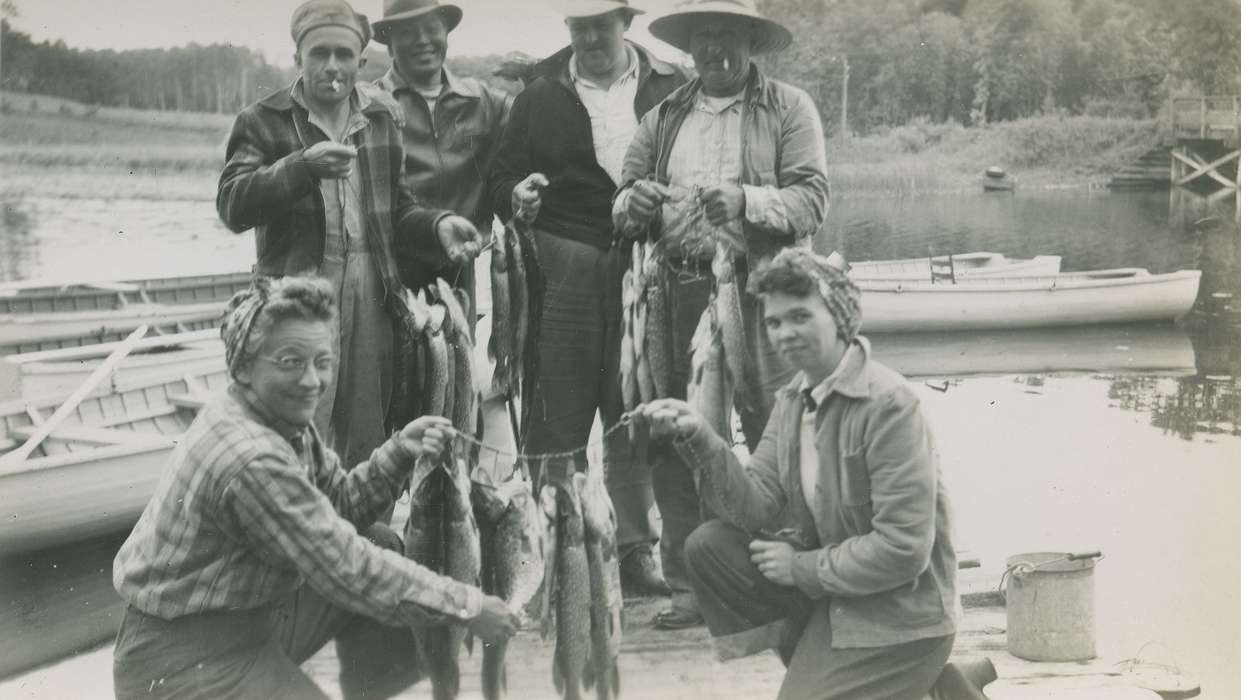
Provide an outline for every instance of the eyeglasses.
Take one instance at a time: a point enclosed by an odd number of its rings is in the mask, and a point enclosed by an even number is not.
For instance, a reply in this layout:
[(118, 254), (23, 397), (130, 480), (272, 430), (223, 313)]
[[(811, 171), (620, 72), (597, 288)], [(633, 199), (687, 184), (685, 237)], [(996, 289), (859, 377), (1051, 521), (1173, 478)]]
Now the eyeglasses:
[(323, 373), (332, 371), (336, 365), (337, 361), (335, 357), (328, 355), (319, 356), (309, 361), (302, 357), (294, 355), (283, 355), (278, 357), (259, 356), (259, 358), (267, 361), (274, 365), (281, 372), (298, 376), (302, 376), (309, 366), (313, 366), (316, 372)]

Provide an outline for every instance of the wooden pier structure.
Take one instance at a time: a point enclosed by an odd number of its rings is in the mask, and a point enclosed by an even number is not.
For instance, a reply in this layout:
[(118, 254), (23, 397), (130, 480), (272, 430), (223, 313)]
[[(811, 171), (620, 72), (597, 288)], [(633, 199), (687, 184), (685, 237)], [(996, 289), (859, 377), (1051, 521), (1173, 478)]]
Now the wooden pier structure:
[(1241, 169), (1237, 166), (1241, 158), (1241, 95), (1176, 98), (1171, 99), (1171, 131), (1176, 143), (1172, 151), (1171, 171), (1172, 185), (1187, 186), (1205, 177), (1226, 190), (1241, 190)]

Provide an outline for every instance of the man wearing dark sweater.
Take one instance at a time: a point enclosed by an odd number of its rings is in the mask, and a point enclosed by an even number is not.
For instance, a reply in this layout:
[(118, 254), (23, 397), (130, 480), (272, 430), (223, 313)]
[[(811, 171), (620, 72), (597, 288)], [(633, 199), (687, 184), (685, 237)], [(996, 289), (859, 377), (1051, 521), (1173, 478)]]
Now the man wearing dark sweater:
[[(642, 116), (686, 80), (681, 72), (623, 37), (637, 11), (624, 0), (566, 0), (563, 5), (572, 44), (536, 65), (534, 78), (514, 103), (492, 172), (491, 191), (496, 212), (505, 219), (517, 213), (533, 223), (539, 258), (547, 283), (541, 314), (533, 396), (529, 394), (524, 452), (535, 453), (574, 450), (586, 444), (597, 410), (605, 430), (616, 423), (623, 411), (619, 383), (621, 254), (613, 247), (612, 198), (619, 182), (624, 155)], [(654, 564), (652, 545), (658, 537), (650, 515), (653, 498), (649, 465), (632, 463), (625, 430), (617, 430), (604, 445), (608, 487), (616, 512), (623, 584), (630, 595), (667, 590)]]

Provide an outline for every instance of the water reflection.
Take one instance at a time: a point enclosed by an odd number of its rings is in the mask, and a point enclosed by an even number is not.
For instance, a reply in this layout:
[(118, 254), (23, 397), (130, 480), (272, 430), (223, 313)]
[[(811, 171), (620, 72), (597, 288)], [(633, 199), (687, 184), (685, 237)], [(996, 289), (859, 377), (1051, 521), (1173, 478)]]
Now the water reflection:
[(1120, 376), (1111, 378), (1108, 397), (1116, 401), (1119, 408), (1149, 414), (1151, 425), (1187, 441), (1200, 437), (1220, 435), (1241, 436), (1241, 388), (1234, 377), (1182, 377), (1174, 380), (1145, 376)]
[(0, 281), (19, 278), (22, 271), (30, 266), (30, 256), (37, 256), (38, 247), (34, 243), (32, 232), (34, 223), (32, 214), (21, 198), (5, 197), (0, 199)]

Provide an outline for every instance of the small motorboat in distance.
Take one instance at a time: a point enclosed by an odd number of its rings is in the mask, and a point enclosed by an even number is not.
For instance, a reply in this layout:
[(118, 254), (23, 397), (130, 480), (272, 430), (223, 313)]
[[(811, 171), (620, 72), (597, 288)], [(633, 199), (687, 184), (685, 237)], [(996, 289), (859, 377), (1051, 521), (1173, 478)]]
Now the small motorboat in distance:
[(1054, 275), (1060, 273), (1061, 257), (1056, 255), (1041, 255), (1030, 258), (1009, 258), (1002, 254), (989, 252), (969, 252), (960, 254), (940, 255), (914, 258), (850, 262), (848, 270), (850, 277), (855, 280), (931, 280), (933, 275), (937, 278), (946, 273), (959, 279), (977, 277)]

